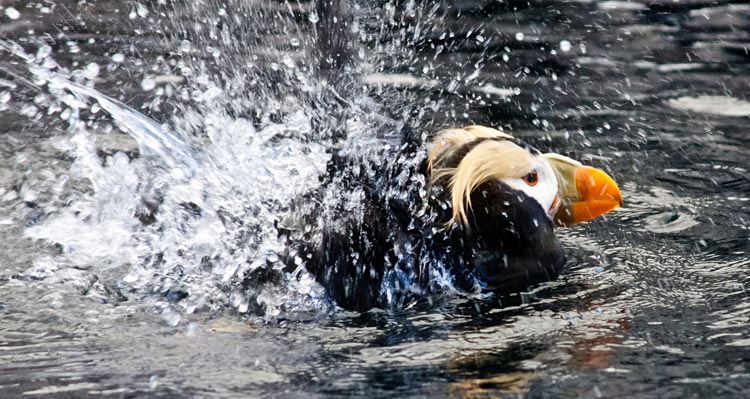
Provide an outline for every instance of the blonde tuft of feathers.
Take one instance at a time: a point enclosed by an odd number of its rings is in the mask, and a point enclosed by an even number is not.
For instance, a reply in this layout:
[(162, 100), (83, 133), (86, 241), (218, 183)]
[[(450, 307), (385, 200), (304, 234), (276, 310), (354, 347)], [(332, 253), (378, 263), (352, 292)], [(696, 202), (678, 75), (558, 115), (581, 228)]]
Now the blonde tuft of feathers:
[(431, 142), (428, 153), (428, 170), (432, 171), (433, 167), (437, 166), (444, 160), (447, 155), (454, 152), (463, 145), (480, 138), (499, 138), (512, 139), (512, 136), (496, 129), (477, 125), (473, 125), (462, 128), (446, 129), (439, 132), (437, 136)]
[[(492, 128), (480, 126), (470, 126), (462, 129), (450, 129), (441, 131), (433, 141), (428, 154), (428, 168), (431, 174), (430, 179), (431, 184), (441, 181), (448, 181), (448, 187), (451, 193), (452, 213), (452, 218), (449, 223), (456, 222), (468, 227), (467, 209), (471, 209), (471, 193), (480, 185), (493, 179), (520, 177), (524, 176), (532, 166), (533, 160), (532, 156), (529, 152), (512, 141), (503, 139), (512, 139), (512, 136)], [(463, 145), (482, 138), (496, 138), (502, 140), (489, 140), (479, 143), (464, 156), (456, 167), (447, 167), (440, 165), (448, 156), (458, 150)]]

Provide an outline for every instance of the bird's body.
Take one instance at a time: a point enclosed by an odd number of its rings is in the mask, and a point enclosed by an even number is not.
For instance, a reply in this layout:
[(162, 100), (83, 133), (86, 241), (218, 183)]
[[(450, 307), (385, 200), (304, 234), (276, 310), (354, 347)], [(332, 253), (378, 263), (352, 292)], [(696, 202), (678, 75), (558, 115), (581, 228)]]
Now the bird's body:
[(428, 145), (411, 132), (406, 132), (401, 146), (384, 158), (380, 165), (364, 167), (359, 159), (336, 155), (329, 165), (322, 189), (306, 201), (317, 205), (308, 208), (304, 223), (314, 224), (316, 228), (293, 228), (286, 231), (295, 257), (324, 286), (329, 297), (341, 307), (357, 310), (398, 305), (417, 297), (422, 297), (449, 287), (471, 294), (490, 292), (504, 294), (520, 291), (533, 284), (555, 278), (566, 263), (562, 247), (554, 232), (553, 216), (560, 204), (556, 175), (549, 162), (535, 149), (495, 129), (474, 126), (440, 132)]

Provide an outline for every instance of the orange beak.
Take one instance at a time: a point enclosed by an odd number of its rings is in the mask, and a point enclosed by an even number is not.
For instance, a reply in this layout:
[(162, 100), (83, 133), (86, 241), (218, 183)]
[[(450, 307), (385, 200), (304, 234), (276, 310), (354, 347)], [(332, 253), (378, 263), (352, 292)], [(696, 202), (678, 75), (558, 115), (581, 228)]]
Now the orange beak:
[(592, 167), (582, 165), (572, 159), (555, 154), (544, 154), (555, 171), (558, 179), (558, 190), (562, 204), (554, 216), (555, 223), (559, 226), (570, 226), (590, 220), (613, 210), (622, 205), (622, 195), (615, 181), (603, 171)]

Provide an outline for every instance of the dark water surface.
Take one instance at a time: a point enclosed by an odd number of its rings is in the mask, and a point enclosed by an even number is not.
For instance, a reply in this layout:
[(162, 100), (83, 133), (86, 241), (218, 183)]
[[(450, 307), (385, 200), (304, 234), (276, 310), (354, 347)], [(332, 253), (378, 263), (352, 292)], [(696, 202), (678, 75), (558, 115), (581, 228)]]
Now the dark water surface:
[[(545, 150), (559, 152), (607, 170), (620, 184), (626, 204), (605, 218), (559, 232), (570, 260), (562, 277), (515, 298), (475, 300), (449, 297), (406, 309), (360, 313), (310, 310), (284, 291), (257, 294), (267, 314), (237, 314), (251, 307), (227, 285), (200, 286), (213, 306), (182, 309), (165, 284), (149, 282), (143, 290), (122, 290), (132, 266), (118, 235), (102, 237), (99, 232), (80, 222), (53, 224), (69, 205), (87, 212), (80, 193), (60, 178), (77, 170), (69, 151), (70, 121), (47, 112), (38, 98), (39, 113), (27, 108), (39, 92), (23, 61), (0, 51), (0, 397), (549, 397), (616, 397), (733, 398), (750, 396), (750, 304), (747, 291), (750, 273), (750, 6), (738, 1), (439, 1), (432, 4), (369, 2), (340, 5), (359, 22), (351, 52), (361, 65), (338, 73), (364, 80), (372, 103), (384, 105), (373, 117), (397, 120), (432, 131), (446, 126), (478, 123), (499, 126)], [(310, 92), (295, 73), (308, 73), (316, 63), (304, 49), (316, 33), (311, 25), (335, 23), (316, 15), (308, 2), (234, 1), (224, 3), (39, 2), (5, 1), (0, 8), (0, 39), (16, 41), (33, 55), (42, 40), (50, 45), (53, 59), (70, 70), (80, 68), (95, 77), (97, 89), (163, 122), (187, 129), (192, 123), (171, 121), (171, 115), (210, 101), (230, 110), (229, 119), (245, 117), (260, 125), (273, 121), (294, 132), (294, 103), (304, 110)], [(237, 81), (236, 93), (226, 89), (219, 97), (196, 97), (186, 65), (170, 64), (189, 44), (200, 51), (187, 67), (194, 67), (204, 58), (206, 73)], [(138, 151), (126, 135), (102, 127), (89, 125), (100, 136), (97, 153), (103, 158), (120, 150), (132, 155)], [(286, 184), (283, 175), (261, 187), (236, 175), (236, 191), (261, 191)], [(206, 27), (224, 14), (236, 18), (213, 38)], [(261, 94), (251, 106), (241, 103), (255, 87)], [(102, 207), (120, 213), (118, 202)], [(231, 155), (232, 144), (215, 148)], [(98, 257), (80, 249), (90, 245)]]

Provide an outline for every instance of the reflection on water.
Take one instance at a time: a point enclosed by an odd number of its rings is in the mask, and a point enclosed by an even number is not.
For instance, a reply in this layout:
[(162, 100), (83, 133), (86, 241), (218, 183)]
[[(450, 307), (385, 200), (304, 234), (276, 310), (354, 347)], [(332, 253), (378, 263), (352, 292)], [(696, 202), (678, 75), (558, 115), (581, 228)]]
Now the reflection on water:
[[(327, 19), (306, 2), (207, 2), (199, 4), (23, 3), (0, 6), (0, 38), (21, 44), (30, 61), (0, 57), (0, 241), (0, 392), (2, 397), (297, 397), (302, 396), (445, 397), (742, 397), (750, 388), (747, 286), (750, 282), (749, 140), (747, 132), (749, 7), (734, 1), (549, 2), (457, 2), (449, 7), (414, 2), (362, 3), (347, 14), (356, 64), (337, 81), (322, 71), (312, 48)], [(559, 232), (570, 259), (564, 276), (516, 297), (469, 300), (448, 296), (404, 309), (357, 314), (330, 310), (304, 278), (261, 289), (236, 285), (246, 271), (274, 263), (273, 223), (299, 192), (314, 181), (341, 129), (329, 121), (348, 120), (349, 146), (373, 157), (371, 133), (403, 122), (428, 129), (473, 122), (502, 126), (534, 144), (601, 166), (622, 182), (625, 206), (602, 220)], [(46, 68), (134, 108), (168, 126), (141, 126), (129, 131), (174, 132), (175, 143), (190, 142), (190, 150), (148, 153), (160, 144), (144, 145), (119, 131), (106, 104), (52, 88), (24, 67)], [(182, 157), (200, 163), (196, 167), (156, 162)], [(164, 201), (138, 202), (158, 192)], [(339, 93), (356, 93), (357, 100), (335, 97)], [(126, 216), (129, 208), (141, 219)]]
[(731, 97), (719, 96), (700, 96), (696, 97), (683, 97), (669, 100), (668, 104), (673, 107), (678, 109), (719, 115), (737, 117), (750, 116), (750, 102)]

